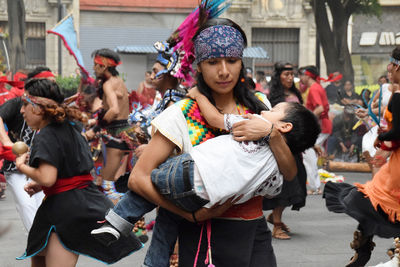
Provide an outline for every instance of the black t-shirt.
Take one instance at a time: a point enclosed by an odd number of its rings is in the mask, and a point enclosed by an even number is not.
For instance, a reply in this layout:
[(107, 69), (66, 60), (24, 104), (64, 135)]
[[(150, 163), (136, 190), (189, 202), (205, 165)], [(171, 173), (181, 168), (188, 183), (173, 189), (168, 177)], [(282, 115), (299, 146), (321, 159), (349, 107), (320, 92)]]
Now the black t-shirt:
[(388, 132), (382, 133), (378, 136), (379, 140), (383, 141), (387, 141), (400, 140), (400, 93), (393, 93), (393, 95), (388, 105), (388, 109), (392, 114), (392, 127)]
[(343, 90), (343, 86), (341, 84), (338, 86), (337, 86), (333, 83), (331, 83), (325, 88), (328, 100), (330, 104), (336, 103), (338, 99), (338, 92), (341, 92)]
[[(0, 106), (0, 116), (5, 124), (7, 125), (8, 131), (8, 135), (12, 142), (21, 141), (25, 142), (26, 144), (30, 146), (35, 133), (26, 123), (23, 118), (22, 114), (20, 112), (22, 105), (22, 101), (20, 97), (9, 100)], [(5, 161), (3, 167), (2, 171), (16, 171), (15, 163), (9, 161)]]
[(338, 97), (338, 101), (341, 105), (341, 100), (344, 99), (355, 100), (353, 99), (362, 100), (361, 96), (356, 93), (357, 92), (352, 91), (352, 93), (350, 97), (344, 90), (341, 90)]
[(51, 123), (39, 131), (36, 135), (32, 145), (29, 165), (36, 168), (39, 166), (40, 161), (44, 161), (52, 165), (57, 168), (58, 172), (57, 178), (67, 178), (90, 173), (90, 171), (93, 167), (93, 163), (88, 143), (78, 130), (75, 124), (68, 121), (60, 124), (56, 123)]

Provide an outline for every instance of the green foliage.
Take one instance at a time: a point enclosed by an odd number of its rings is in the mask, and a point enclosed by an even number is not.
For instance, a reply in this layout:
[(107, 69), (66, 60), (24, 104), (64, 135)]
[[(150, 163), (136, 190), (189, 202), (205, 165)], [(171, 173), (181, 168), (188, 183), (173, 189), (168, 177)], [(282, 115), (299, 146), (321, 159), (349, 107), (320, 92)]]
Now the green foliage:
[(354, 14), (362, 14), (366, 15), (377, 16), (378, 18), (381, 16), (382, 12), (381, 6), (378, 0), (351, 0), (353, 1), (355, 6), (356, 6)]
[(56, 79), (56, 81), (59, 86), (63, 92), (66, 98), (67, 97), (71, 96), (76, 93), (80, 82), (81, 77), (79, 76), (73, 76), (67, 77), (57, 76)]
[(0, 72), (5, 72), (7, 68), (6, 66), (6, 62), (5, 62), (6, 60), (4, 56), (3, 57), (2, 52), (0, 49)]

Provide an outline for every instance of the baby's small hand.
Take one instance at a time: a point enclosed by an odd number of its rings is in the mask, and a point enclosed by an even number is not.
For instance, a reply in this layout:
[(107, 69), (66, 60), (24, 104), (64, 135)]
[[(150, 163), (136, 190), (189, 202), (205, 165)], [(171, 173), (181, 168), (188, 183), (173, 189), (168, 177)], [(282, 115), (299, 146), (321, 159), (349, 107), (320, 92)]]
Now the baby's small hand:
[(196, 97), (200, 94), (201, 94), (198, 89), (196, 85), (195, 87), (191, 88), (186, 95), (187, 96), (195, 100), (196, 100)]

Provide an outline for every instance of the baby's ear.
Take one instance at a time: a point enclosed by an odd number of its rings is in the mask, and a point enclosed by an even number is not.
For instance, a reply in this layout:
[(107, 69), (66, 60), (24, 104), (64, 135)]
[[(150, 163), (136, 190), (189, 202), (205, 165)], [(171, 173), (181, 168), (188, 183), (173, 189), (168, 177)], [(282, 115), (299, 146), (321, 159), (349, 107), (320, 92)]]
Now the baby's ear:
[(293, 127), (293, 124), (289, 122), (280, 121), (275, 124), (278, 130), (282, 133), (286, 133), (291, 131)]

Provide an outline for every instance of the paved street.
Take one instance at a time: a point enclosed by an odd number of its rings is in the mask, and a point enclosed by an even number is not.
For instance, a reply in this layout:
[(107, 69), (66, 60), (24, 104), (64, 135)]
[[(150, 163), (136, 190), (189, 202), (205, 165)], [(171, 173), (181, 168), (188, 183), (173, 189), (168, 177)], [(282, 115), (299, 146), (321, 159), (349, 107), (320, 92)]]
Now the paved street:
[[(324, 202), (321, 196), (308, 196), (306, 207), (299, 212), (288, 210), (284, 212), (283, 221), (292, 229), (292, 240), (273, 240), (273, 245), (277, 258), (279, 267), (289, 267), (293, 266), (306, 267), (339, 267), (344, 265), (352, 255), (352, 251), (349, 246), (354, 231), (357, 225), (356, 221), (345, 215), (331, 213), (326, 210)], [(0, 227), (4, 227), (10, 224), (10, 229), (7, 233), (0, 237), (0, 267), (10, 267), (29, 266), (29, 261), (16, 261), (15, 257), (21, 255), (25, 248), (27, 235), (18, 216), (11, 196), (8, 192), (5, 200), (0, 201)], [(377, 245), (369, 263), (372, 265), (382, 262), (387, 261), (386, 250), (392, 243), (393, 239), (388, 239), (374, 238)], [(140, 266), (147, 247), (115, 264), (112, 266)], [(356, 173), (343, 173), (348, 183), (359, 182), (363, 182), (370, 178), (370, 174)], [(77, 266), (85, 267), (106, 266), (103, 264), (87, 257), (81, 256)], [(154, 212), (146, 218), (149, 220), (154, 217)]]

